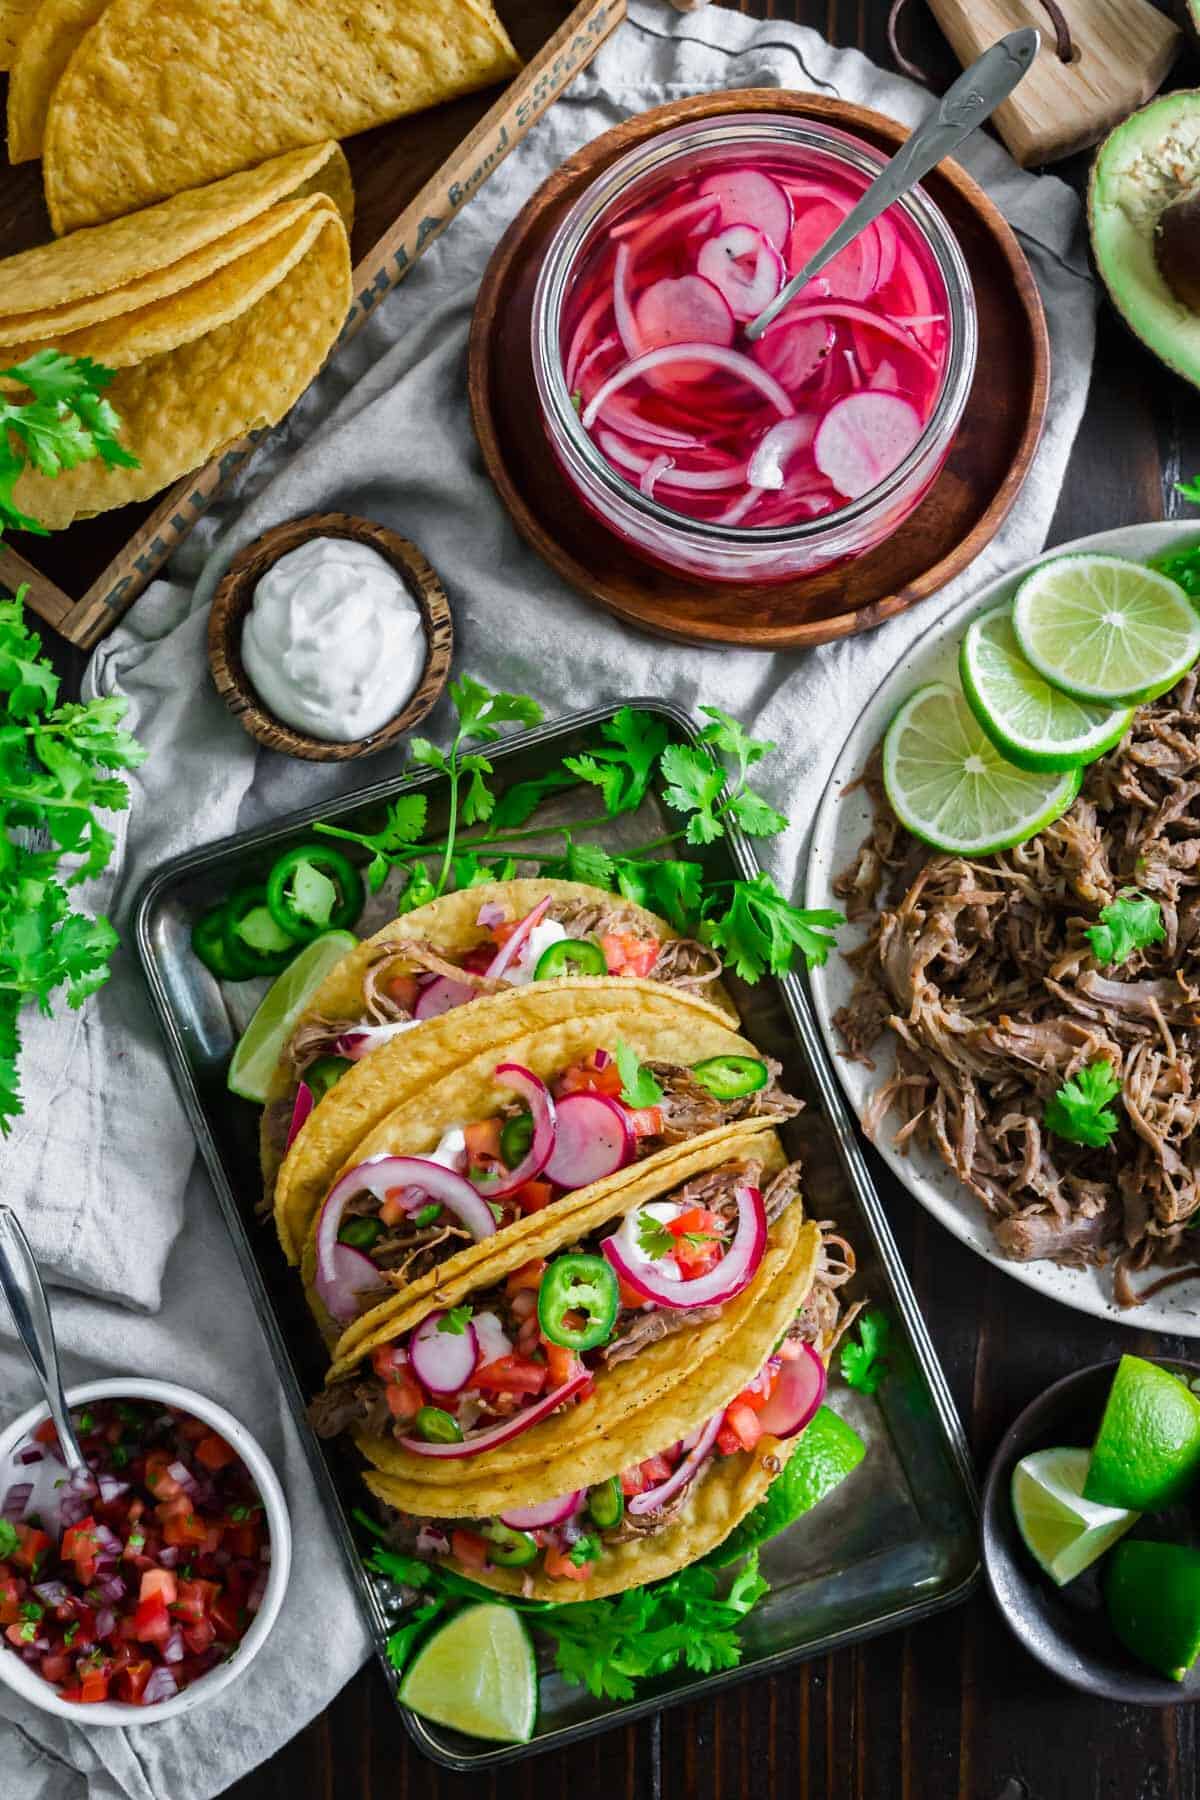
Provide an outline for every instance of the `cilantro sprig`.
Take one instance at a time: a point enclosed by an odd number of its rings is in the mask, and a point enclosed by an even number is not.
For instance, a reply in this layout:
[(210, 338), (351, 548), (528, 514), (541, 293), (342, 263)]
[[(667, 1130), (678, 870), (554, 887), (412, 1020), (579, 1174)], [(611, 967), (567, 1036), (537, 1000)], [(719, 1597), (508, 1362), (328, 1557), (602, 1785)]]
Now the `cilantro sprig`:
[(58, 679), (23, 615), (23, 588), (12, 601), (0, 601), (0, 1132), (6, 1133), (23, 1108), (19, 1093), (20, 1009), (30, 1000), (48, 1015), (56, 992), (64, 988), (68, 1005), (77, 1008), (106, 981), (118, 937), (107, 919), (73, 907), (69, 890), (102, 872), (111, 858), (115, 837), (99, 816), (127, 808), (129, 791), (118, 772), (138, 768), (146, 753), (121, 724), (126, 702), (110, 697), (79, 703), (58, 703)]
[(467, 1323), (472, 1319), (473, 1307), (469, 1304), (463, 1304), (447, 1310), (439, 1321), (437, 1327), (438, 1332), (459, 1336), (464, 1335)]
[(862, 1314), (858, 1321), (858, 1339), (845, 1342), (840, 1354), (840, 1372), (848, 1385), (869, 1396), (874, 1395), (889, 1371), (888, 1357), (892, 1328), (887, 1315), (872, 1307)]
[(630, 1108), (643, 1109), (657, 1105), (663, 1098), (663, 1089), (649, 1070), (640, 1063), (635, 1051), (627, 1042), (618, 1038), (615, 1047), (615, 1059), (622, 1084), (620, 1097)]
[(1133, 889), (1126, 889), (1100, 911), (1098, 925), (1088, 928), (1085, 934), (1099, 963), (1114, 967), (1122, 964), (1135, 952), (1165, 939), (1160, 902)]
[(1104, 1148), (1118, 1129), (1119, 1117), (1109, 1104), (1121, 1091), (1121, 1080), (1110, 1061), (1098, 1060), (1078, 1070), (1077, 1074), (1064, 1082), (1046, 1104), (1042, 1118), (1047, 1129), (1067, 1141), (1096, 1148)]
[[(13, 496), (16, 484), (27, 466), (53, 478), (99, 456), (108, 467), (138, 468), (138, 459), (119, 443), (120, 419), (104, 395), (116, 372), (85, 357), (76, 358), (49, 347), (12, 366), (0, 369), (0, 534), (7, 527), (48, 536), (47, 527), (18, 507)], [(17, 383), (23, 395), (14, 395), (7, 384)]]
[[(356, 832), (323, 823), (316, 830), (357, 844), (370, 853), (366, 873), (372, 893), (395, 871), (403, 878), (398, 910), (409, 911), (453, 888), (512, 878), (521, 864), (533, 865), (545, 875), (605, 888), (664, 917), (675, 930), (710, 943), (745, 981), (786, 973), (800, 956), (810, 968), (827, 960), (841, 912), (797, 908), (762, 871), (754, 879), (706, 884), (703, 863), (670, 852), (678, 845), (709, 846), (735, 826), (752, 835), (775, 835), (788, 821), (749, 783), (749, 775), (776, 746), (750, 736), (733, 716), (712, 705), (700, 709), (706, 720), (697, 745), (674, 742), (663, 718), (625, 706), (600, 726), (595, 742), (535, 778), (518, 782), (497, 797), (490, 782), (495, 771), (484, 747), (499, 739), (503, 726), (536, 724), (543, 711), (530, 697), (494, 692), (465, 675), (448, 689), (459, 720), (448, 752), (423, 739), (412, 740), (413, 767), (438, 770), (449, 779), (447, 829), (439, 838), (426, 838), (426, 795), (406, 794), (392, 804), (378, 832)], [(638, 809), (657, 779), (667, 805), (684, 819), (678, 828), (631, 849), (612, 852), (587, 835)], [(541, 808), (567, 789), (584, 785), (596, 790), (604, 811), (566, 824), (534, 821)], [(556, 851), (543, 848), (547, 839), (559, 841)]]

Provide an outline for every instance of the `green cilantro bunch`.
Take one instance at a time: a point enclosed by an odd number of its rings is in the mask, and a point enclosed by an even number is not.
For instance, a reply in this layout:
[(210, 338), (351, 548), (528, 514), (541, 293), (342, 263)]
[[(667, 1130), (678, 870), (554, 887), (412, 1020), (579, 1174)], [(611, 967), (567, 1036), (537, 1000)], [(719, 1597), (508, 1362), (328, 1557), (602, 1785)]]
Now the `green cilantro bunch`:
[(138, 767), (146, 753), (121, 725), (126, 703), (111, 697), (81, 703), (58, 703), (58, 679), (23, 615), (23, 589), (12, 601), (0, 601), (0, 1132), (6, 1133), (22, 1110), (18, 1077), (20, 1008), (29, 1001), (49, 1015), (53, 996), (62, 989), (70, 1007), (78, 1007), (106, 980), (118, 937), (107, 919), (74, 907), (70, 890), (100, 873), (110, 861), (114, 839), (100, 815), (125, 809), (129, 791), (117, 772)]

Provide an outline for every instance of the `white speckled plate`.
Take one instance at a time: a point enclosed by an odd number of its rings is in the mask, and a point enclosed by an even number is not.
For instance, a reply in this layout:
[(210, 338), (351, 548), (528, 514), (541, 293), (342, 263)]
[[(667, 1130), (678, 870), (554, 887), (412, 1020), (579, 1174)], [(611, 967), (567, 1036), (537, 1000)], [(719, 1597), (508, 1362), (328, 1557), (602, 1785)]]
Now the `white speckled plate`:
[[(933, 680), (955, 680), (960, 639), (972, 617), (1013, 594), (1031, 563), (992, 583), (945, 615), (911, 650), (868, 702), (848, 736), (815, 819), (807, 875), (806, 906), (839, 906), (831, 888), (835, 874), (849, 863), (870, 826), (870, 804), (859, 791), (842, 797), (903, 700), (920, 684)], [(1200, 1338), (1200, 1278), (1182, 1284), (1128, 1312), (1113, 1305), (1110, 1274), (1104, 1270), (1063, 1268), (1047, 1261), (1024, 1264), (1005, 1259), (997, 1250), (982, 1206), (932, 1152), (915, 1149), (906, 1157), (891, 1149), (887, 1120), (877, 1147), (903, 1184), (956, 1237), (1016, 1279), (1058, 1301), (1087, 1313), (1144, 1328)], [(828, 1050), (856, 1116), (861, 1118), (872, 1090), (892, 1069), (892, 1048), (881, 1039), (875, 1072), (847, 1059), (832, 1024), (833, 1013), (849, 998), (853, 975), (837, 953), (810, 977), (815, 1008)], [(1050, 554), (1091, 551), (1144, 559), (1173, 545), (1197, 540), (1200, 523), (1129, 526), (1056, 546)], [(852, 948), (862, 934), (852, 926), (840, 933), (846, 948)]]

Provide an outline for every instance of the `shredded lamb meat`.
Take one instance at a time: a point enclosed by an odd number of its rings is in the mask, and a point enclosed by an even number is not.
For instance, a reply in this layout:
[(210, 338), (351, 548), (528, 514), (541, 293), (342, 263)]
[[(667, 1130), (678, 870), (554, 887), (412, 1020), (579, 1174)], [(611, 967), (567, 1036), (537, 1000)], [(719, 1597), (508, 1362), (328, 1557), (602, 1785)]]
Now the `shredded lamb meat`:
[(780, 1064), (768, 1058), (769, 1079), (764, 1087), (738, 1099), (722, 1101), (696, 1081), (689, 1066), (651, 1060), (647, 1066), (663, 1089), (661, 1133), (653, 1140), (655, 1147), (679, 1143), (705, 1130), (742, 1120), (770, 1115), (794, 1117), (803, 1105), (779, 1086)]
[[(848, 955), (858, 978), (851, 999), (834, 1017), (848, 1054), (872, 1067), (870, 1051), (887, 1030), (895, 1037), (896, 1067), (871, 1100), (863, 1125), (875, 1135), (890, 1111), (899, 1121), (895, 1142), (933, 1148), (987, 1209), (1000, 1250), (1019, 1261), (1045, 1258), (1071, 1265), (1115, 1263), (1114, 1294), (1120, 1304), (1138, 1303), (1130, 1276), (1154, 1264), (1176, 1269), (1196, 1254), (1191, 1228), (1200, 1216), (1200, 995), (1200, 712), (1195, 671), (1159, 700), (1139, 708), (1122, 744), (1087, 769), (1081, 793), (1065, 816), (1016, 849), (971, 860), (932, 852), (905, 833), (885, 800), (876, 756), (862, 778), (876, 809), (872, 833), (834, 885), (850, 913), (870, 924), (866, 941)], [(1044, 1106), (1062, 1083), (1096, 1060), (1108, 1060), (1121, 1079), (1118, 1131), (1103, 1149), (1071, 1143), (1045, 1130)], [(1084, 932), (1122, 891), (1135, 888), (1159, 901), (1165, 937), (1115, 966), (1099, 966)]]

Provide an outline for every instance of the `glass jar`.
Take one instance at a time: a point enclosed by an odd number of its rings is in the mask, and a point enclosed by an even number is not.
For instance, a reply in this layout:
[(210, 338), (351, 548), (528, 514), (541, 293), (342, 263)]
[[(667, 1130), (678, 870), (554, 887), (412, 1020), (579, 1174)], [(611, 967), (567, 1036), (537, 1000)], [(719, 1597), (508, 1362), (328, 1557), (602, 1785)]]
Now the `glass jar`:
[(532, 354), (542, 420), (552, 451), (580, 501), (634, 553), (671, 571), (709, 582), (766, 583), (787, 581), (860, 556), (886, 539), (913, 512), (937, 476), (949, 452), (972, 383), (978, 338), (971, 280), (958, 244), (941, 212), (920, 188), (898, 202), (905, 242), (919, 246), (945, 291), (945, 336), (938, 389), (920, 435), (902, 460), (875, 486), (825, 512), (789, 523), (751, 526), (689, 516), (666, 505), (646, 483), (628, 479), (602, 453), (581, 422), (578, 397), (569, 392), (565, 372), (564, 320), (575, 284), (618, 213), (628, 219), (641, 204), (663, 199), (673, 184), (731, 166), (754, 169), (756, 158), (775, 162), (791, 153), (810, 170), (815, 160), (861, 190), (888, 160), (882, 152), (839, 129), (784, 114), (733, 114), (671, 128), (628, 152), (595, 180), (566, 215), (550, 242), (537, 282), (532, 315)]

